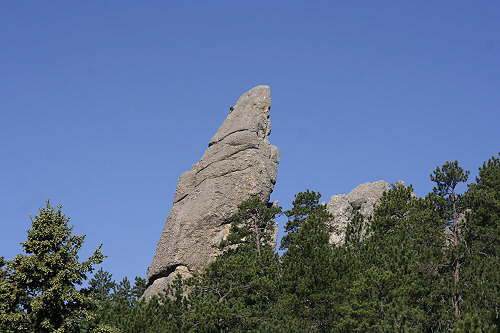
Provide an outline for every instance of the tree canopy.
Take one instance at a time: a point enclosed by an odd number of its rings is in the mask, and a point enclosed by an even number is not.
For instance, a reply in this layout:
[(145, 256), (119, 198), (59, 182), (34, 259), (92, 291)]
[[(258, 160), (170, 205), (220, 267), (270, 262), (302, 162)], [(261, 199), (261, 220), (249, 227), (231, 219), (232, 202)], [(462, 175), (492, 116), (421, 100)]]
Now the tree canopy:
[(1, 259), (0, 302), (1, 306), (0, 319), (0, 328), (6, 332), (78, 332), (81, 321), (92, 319), (95, 302), (85, 289), (81, 288), (88, 275), (93, 272), (94, 265), (101, 263), (104, 257), (99, 248), (86, 260), (80, 263), (78, 253), (83, 244), (85, 236), (72, 235), (72, 229), (69, 225), (69, 218), (62, 213), (62, 207), (52, 207), (48, 201), (45, 207), (40, 209), (39, 215), (32, 219), (32, 226), (28, 231), (27, 240), (21, 244), (26, 254), (20, 254), (9, 261)]
[[(101, 268), (93, 275), (94, 266), (104, 259), (99, 249), (86, 261), (80, 262), (77, 256), (85, 237), (74, 235), (60, 207), (55, 208), (47, 204), (34, 219), (23, 247), (25, 253), (10, 260), (0, 257), (0, 331), (5, 332), (91, 332), (111, 333), (154, 332), (335, 332), (499, 332), (500, 325), (500, 158), (492, 157), (483, 164), (476, 178), (463, 192), (458, 191), (470, 176), (456, 161), (447, 162), (435, 169), (430, 176), (435, 188), (422, 199), (416, 196), (412, 187), (397, 183), (384, 193), (375, 208), (373, 215), (367, 220), (358, 213), (353, 214), (346, 227), (345, 241), (341, 244), (330, 243), (334, 217), (330, 214), (319, 193), (310, 190), (298, 193), (287, 210), (253, 196), (243, 202), (228, 221), (230, 233), (218, 246), (220, 255), (202, 271), (189, 278), (177, 277), (160, 295), (148, 300), (140, 298), (147, 285), (144, 279), (114, 281), (112, 275)], [(276, 220), (282, 213), (287, 219), (280, 247), (282, 254), (275, 253)], [(82, 284), (91, 276), (86, 287)]]

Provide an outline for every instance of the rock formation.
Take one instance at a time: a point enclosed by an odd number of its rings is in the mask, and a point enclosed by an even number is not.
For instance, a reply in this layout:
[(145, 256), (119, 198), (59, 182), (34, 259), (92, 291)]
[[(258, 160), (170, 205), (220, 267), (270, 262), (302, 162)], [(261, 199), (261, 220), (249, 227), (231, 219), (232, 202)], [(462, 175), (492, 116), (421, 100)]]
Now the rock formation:
[(269, 143), (268, 138), (271, 131), (269, 112), (271, 105), (270, 89), (266, 86), (258, 86), (243, 94), (232, 108), (227, 118), (210, 141), (207, 149), (198, 163), (194, 164), (191, 170), (181, 175), (178, 181), (173, 205), (157, 246), (152, 263), (148, 270), (148, 287), (143, 297), (147, 298), (159, 294), (177, 274), (188, 276), (204, 267), (217, 256), (218, 252), (214, 247), (229, 233), (229, 226), (226, 221), (236, 210), (239, 203), (255, 194), (267, 201), (275, 185), (279, 156), (277, 148)]
[(346, 227), (356, 211), (357, 211), (365, 218), (365, 222), (373, 214), (375, 206), (382, 196), (383, 192), (390, 188), (390, 184), (382, 180), (381, 180), (370, 183), (365, 183), (357, 187), (348, 194), (333, 195), (327, 205), (327, 210), (335, 217), (331, 223), (335, 230), (330, 237), (330, 243), (340, 244), (344, 243)]

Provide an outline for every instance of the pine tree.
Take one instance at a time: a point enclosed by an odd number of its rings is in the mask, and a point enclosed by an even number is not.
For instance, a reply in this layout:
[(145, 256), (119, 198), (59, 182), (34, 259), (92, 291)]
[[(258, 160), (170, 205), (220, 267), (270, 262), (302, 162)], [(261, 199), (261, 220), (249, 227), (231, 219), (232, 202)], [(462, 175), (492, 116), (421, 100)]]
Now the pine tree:
[(283, 291), (276, 312), (283, 317), (282, 322), (294, 331), (329, 331), (334, 327), (337, 316), (336, 305), (339, 301), (337, 292), (343, 285), (339, 282), (344, 271), (344, 264), (335, 256), (333, 247), (329, 243), (331, 229), (328, 224), (333, 218), (324, 205), (319, 203), (320, 194), (312, 191), (307, 191), (296, 194), (292, 209), (285, 212), (289, 220), (284, 229), (289, 232), (283, 239), (281, 248), (287, 250), (282, 259), (282, 287)]
[(279, 207), (262, 201), (255, 196), (240, 204), (237, 212), (229, 219), (230, 225), (230, 232), (226, 240), (221, 242), (219, 248), (222, 252), (219, 257), (205, 268), (204, 272), (186, 281), (177, 281), (180, 289), (173, 287), (169, 290), (170, 298), (165, 304), (175, 304), (178, 309), (182, 309), (177, 322), (180, 331), (211, 332), (242, 332), (259, 330), (271, 321), (271, 307), (274, 303), (278, 293), (279, 269), (279, 259), (272, 246), (275, 229), (274, 217), (281, 212)]
[(168, 298), (161, 298), (155, 297), (148, 301), (141, 299), (144, 284), (144, 279), (140, 278), (136, 278), (133, 286), (126, 277), (118, 283), (110, 279), (112, 274), (100, 270), (91, 281), (91, 295), (98, 303), (98, 307), (96, 311), (96, 315), (93, 320), (85, 322), (82, 326), (82, 332), (91, 333), (117, 333), (156, 332), (160, 333), (167, 332), (179, 332), (178, 328), (175, 324), (175, 318), (180, 316), (180, 309)]
[(99, 302), (109, 301), (111, 297), (111, 293), (116, 284), (112, 278), (112, 274), (103, 270), (102, 266), (91, 279), (89, 282), (89, 290), (93, 298)]
[(463, 196), (457, 193), (457, 188), (458, 184), (466, 182), (470, 173), (459, 166), (458, 161), (444, 163), (442, 167), (437, 167), (430, 177), (435, 184), (433, 191), (429, 198), (435, 205), (437, 210), (441, 215), (445, 222), (448, 238), (448, 244), (447, 248), (448, 262), (452, 276), (452, 290), (451, 301), (455, 320), (460, 319), (463, 298), (463, 294), (461, 290), (461, 272), (466, 250), (463, 240), (464, 217), (465, 209)]
[(9, 267), (8, 268), (9, 261), (6, 261), (4, 257), (0, 257), (0, 332), (15, 332), (19, 329), (19, 332), (28, 332), (30, 328), (28, 314), (19, 308), (19, 304), (22, 299), (26, 298), (24, 291), (19, 288), (15, 285), (10, 277), (12, 273)]
[(438, 310), (435, 305), (439, 295), (434, 295), (434, 283), (439, 274), (438, 268), (443, 241), (440, 229), (440, 218), (426, 201), (416, 198), (411, 187), (397, 184), (390, 190), (384, 193), (369, 224), (368, 237), (353, 250), (352, 282), (345, 292), (344, 315), (336, 329), (343, 332), (385, 332), (394, 331), (409, 332), (436, 331), (439, 324), (436, 319)]
[(497, 326), (484, 321), (477, 313), (466, 313), (461, 320), (457, 321), (457, 327), (452, 331), (455, 333), (497, 333), (498, 331), (495, 326)]
[(270, 245), (274, 241), (276, 228), (274, 218), (281, 213), (281, 208), (272, 204), (266, 204), (257, 197), (251, 197), (241, 203), (238, 207), (238, 211), (227, 220), (230, 224), (230, 232), (226, 240), (222, 241), (220, 245), (222, 249), (232, 245), (243, 246), (249, 246), (256, 249), (259, 256), (261, 253), (261, 248), (266, 245)]
[[(288, 217), (288, 221), (285, 227), (286, 234), (283, 238), (281, 244), (281, 249), (287, 249), (293, 246), (294, 240), (307, 218), (320, 208), (319, 199), (321, 198), (321, 194), (310, 190), (298, 193), (295, 197), (292, 209), (284, 213)], [(322, 210), (323, 213), (326, 210)]]
[(479, 170), (479, 175), (476, 179), (476, 183), (469, 185), (469, 189), (464, 196), (468, 209), (465, 218), (466, 222), (463, 235), (466, 251), (463, 265), (462, 288), (464, 297), (463, 304), (464, 309), (470, 316), (477, 317), (476, 321), (485, 325), (500, 328), (500, 201), (500, 159), (492, 156)]
[(10, 261), (3, 262), (0, 298), (3, 304), (1, 308), (0, 319), (0, 326), (4, 331), (27, 332), (78, 332), (80, 324), (83, 320), (93, 318), (94, 302), (84, 289), (80, 289), (88, 274), (92, 272), (95, 264), (101, 263), (104, 258), (99, 248), (91, 255), (89, 259), (80, 263), (78, 253), (83, 244), (85, 236), (72, 235), (72, 227), (68, 226), (69, 218), (62, 214), (61, 207), (53, 208), (48, 201), (45, 208), (40, 209), (39, 215), (32, 219), (32, 226), (28, 233), (27, 240), (21, 244), (26, 254), (20, 254)]

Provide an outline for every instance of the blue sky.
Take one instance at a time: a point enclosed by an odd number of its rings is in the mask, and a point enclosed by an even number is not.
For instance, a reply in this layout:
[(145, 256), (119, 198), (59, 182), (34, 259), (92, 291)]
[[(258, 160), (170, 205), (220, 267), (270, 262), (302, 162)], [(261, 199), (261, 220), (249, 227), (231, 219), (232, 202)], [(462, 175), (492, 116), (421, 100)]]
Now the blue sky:
[(417, 194), (423, 195), (432, 188), (428, 174), (444, 161), (457, 159), (474, 174), (483, 161), (500, 151), (500, 3), (496, 1), (250, 1), (33, 1), (15, 0), (0, 3), (0, 208), (0, 255), (9, 258), (20, 252), (30, 221), (47, 199), (63, 206), (77, 233), (87, 235), (83, 256), (102, 243), (107, 259), (103, 266), (117, 278), (145, 275), (173, 198), (177, 177), (200, 158), (209, 140), (227, 115), (228, 109), (243, 92), (259, 84), (270, 84), (273, 98), (271, 142), (279, 147), (282, 156), (273, 198), (288, 208), (295, 193), (309, 188), (321, 192), (325, 201), (333, 194), (348, 192), (360, 183), (382, 179), (393, 182), (400, 179), (415, 186)]

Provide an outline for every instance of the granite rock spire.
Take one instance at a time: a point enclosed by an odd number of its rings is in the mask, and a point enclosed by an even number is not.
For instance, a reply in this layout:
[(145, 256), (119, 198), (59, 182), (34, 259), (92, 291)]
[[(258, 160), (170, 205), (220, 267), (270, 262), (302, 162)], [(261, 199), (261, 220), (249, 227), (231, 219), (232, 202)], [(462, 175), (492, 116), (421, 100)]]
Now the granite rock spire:
[(209, 142), (208, 147), (198, 163), (194, 164), (192, 169), (181, 175), (178, 181), (173, 206), (164, 227), (151, 265), (148, 270), (148, 287), (143, 297), (147, 298), (159, 294), (176, 275), (187, 276), (202, 269), (218, 255), (218, 251), (214, 246), (228, 235), (229, 227), (227, 220), (236, 210), (240, 202), (252, 196), (257, 196), (268, 201), (275, 183), (279, 159), (278, 149), (269, 143), (268, 137), (271, 132), (269, 113), (271, 106), (270, 88), (266, 86), (257, 86), (242, 95), (231, 109), (226, 119)]

